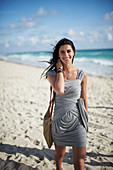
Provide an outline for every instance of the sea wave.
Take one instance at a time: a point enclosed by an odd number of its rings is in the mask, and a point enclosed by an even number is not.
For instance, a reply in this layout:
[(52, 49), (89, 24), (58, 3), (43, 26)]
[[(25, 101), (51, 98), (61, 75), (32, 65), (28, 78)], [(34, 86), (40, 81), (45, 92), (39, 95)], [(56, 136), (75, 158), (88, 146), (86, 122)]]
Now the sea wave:
[(102, 52), (90, 52), (90, 55), (94, 56), (101, 55), (102, 55)]
[[(108, 56), (108, 52), (106, 56), (105, 55), (105, 52), (104, 55), (105, 57), (100, 56), (101, 55), (97, 55), (97, 57), (90, 55), (86, 55), (89, 53), (82, 52), (78, 54), (77, 55), (77, 56), (75, 55), (74, 63), (72, 64), (78, 68), (82, 69), (88, 73), (88, 74), (92, 75), (108, 77), (112, 77), (113, 79), (113, 59), (111, 51)], [(19, 63), (36, 66), (41, 67), (47, 68), (46, 67), (50, 65), (46, 62), (43, 61), (49, 61), (51, 58), (52, 57), (51, 52), (46, 52), (42, 51), (44, 52), (32, 52), (16, 53), (0, 55), (0, 59), (13, 62)]]
[(46, 63), (40, 61), (49, 61), (50, 59), (50, 54), (46, 55), (48, 54), (44, 55), (44, 53), (39, 54), (41, 55), (37, 54), (38, 55), (34, 54), (20, 54), (22, 55), (18, 54), (14, 54), (0, 55), (0, 59), (7, 61), (10, 61), (19, 63), (32, 65), (39, 66), (44, 66), (42, 67), (49, 65), (45, 62)]
[(94, 58), (87, 58), (83, 57), (81, 58), (76, 58), (76, 61), (81, 62), (93, 63), (102, 65), (103, 66), (112, 66), (113, 68), (113, 60), (111, 61), (107, 59), (104, 59), (100, 58), (102, 59)]

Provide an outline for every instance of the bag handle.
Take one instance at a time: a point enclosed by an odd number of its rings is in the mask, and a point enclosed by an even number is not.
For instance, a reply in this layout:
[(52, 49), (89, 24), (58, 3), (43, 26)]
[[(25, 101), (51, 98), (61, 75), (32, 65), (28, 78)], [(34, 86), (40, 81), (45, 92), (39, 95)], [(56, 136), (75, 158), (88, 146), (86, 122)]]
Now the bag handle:
[(53, 89), (52, 90), (52, 86), (50, 86), (50, 100), (48, 110), (49, 115), (52, 116), (53, 106), (54, 105), (55, 93)]

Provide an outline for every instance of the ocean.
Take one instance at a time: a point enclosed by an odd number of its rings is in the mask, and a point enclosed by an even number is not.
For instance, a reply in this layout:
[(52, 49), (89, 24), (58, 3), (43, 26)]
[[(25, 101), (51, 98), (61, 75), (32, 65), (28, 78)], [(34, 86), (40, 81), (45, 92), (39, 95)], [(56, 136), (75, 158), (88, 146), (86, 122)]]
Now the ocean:
[[(92, 75), (104, 77), (108, 77), (113, 78), (113, 49), (100, 49), (96, 50), (77, 50), (75, 56), (73, 65), (80, 69), (83, 69), (88, 75)], [(53, 54), (49, 51), (40, 51), (36, 52), (28, 52), (14, 53), (0, 54), (0, 59), (3, 60), (8, 61), (25, 64), (35, 66), (41, 67), (45, 67), (45, 68), (50, 65), (47, 64), (49, 63), (43, 62), (40, 61), (48, 61), (51, 59), (52, 55)]]

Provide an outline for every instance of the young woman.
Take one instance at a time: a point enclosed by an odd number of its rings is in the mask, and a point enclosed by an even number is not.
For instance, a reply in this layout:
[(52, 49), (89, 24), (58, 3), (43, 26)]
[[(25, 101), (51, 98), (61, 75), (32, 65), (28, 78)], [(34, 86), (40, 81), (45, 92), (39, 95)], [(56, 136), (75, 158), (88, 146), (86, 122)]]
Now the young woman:
[[(51, 125), (52, 135), (55, 147), (55, 151), (54, 158), (55, 156), (56, 166), (57, 170), (61, 170), (61, 165), (66, 148), (66, 146), (72, 146), (74, 167), (77, 170), (83, 170), (84, 168), (84, 160), (86, 153), (86, 146), (87, 124), (87, 114), (86, 112), (88, 108), (86, 92), (87, 80), (87, 76), (85, 72), (84, 74), (84, 71), (77, 68), (73, 66), (73, 62), (75, 53), (75, 48), (73, 44), (73, 42), (68, 39), (64, 38), (59, 41), (54, 48), (53, 55), (53, 56), (50, 62), (50, 65), (47, 72), (46, 71), (46, 76), (56, 94), (55, 97), (55, 103), (53, 119), (52, 126)], [(81, 109), (78, 108), (78, 102), (82, 97), (82, 103), (80, 107), (81, 107), (83, 112), (81, 114)], [(83, 115), (85, 111), (86, 115)], [(86, 119), (84, 119), (84, 116), (86, 116)]]

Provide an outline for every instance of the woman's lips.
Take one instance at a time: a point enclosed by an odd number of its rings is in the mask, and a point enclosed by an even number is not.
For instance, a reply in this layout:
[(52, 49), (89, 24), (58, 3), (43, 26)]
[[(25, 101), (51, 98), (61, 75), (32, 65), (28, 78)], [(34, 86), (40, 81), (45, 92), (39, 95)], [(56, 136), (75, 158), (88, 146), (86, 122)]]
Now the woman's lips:
[(71, 57), (67, 57), (62, 59), (68, 61), (70, 58)]

